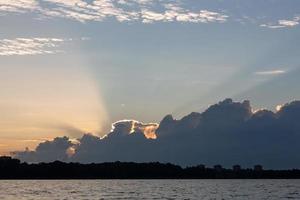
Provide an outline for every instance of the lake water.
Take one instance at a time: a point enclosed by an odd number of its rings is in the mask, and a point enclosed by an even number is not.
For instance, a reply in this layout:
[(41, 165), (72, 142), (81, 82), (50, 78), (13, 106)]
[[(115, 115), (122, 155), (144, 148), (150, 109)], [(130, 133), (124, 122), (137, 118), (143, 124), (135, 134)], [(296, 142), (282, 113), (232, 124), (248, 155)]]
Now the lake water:
[(85, 199), (89, 200), (96, 199), (198, 199), (217, 199), (249, 199), (253, 200), (268, 199), (272, 200), (281, 199), (300, 199), (300, 180), (56, 180), (45, 180), (41, 181), (27, 180), (0, 180), (0, 200), (9, 200), (36, 199), (41, 200), (45, 199), (49, 200), (60, 199)]

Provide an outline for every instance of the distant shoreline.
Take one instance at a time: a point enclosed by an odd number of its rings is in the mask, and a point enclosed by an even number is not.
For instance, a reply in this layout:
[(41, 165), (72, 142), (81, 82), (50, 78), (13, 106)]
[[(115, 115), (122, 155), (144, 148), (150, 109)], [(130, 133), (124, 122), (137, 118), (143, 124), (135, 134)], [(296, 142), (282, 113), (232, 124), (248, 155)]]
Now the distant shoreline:
[(282, 170), (264, 170), (262, 165), (257, 165), (252, 169), (242, 169), (239, 165), (235, 165), (230, 169), (225, 169), (220, 165), (216, 165), (212, 168), (208, 168), (203, 165), (183, 168), (177, 165), (171, 164), (169, 163), (165, 164), (157, 162), (145, 163), (123, 162), (111, 162), (95, 164), (66, 163), (58, 161), (47, 163), (30, 164), (26, 163), (21, 163), (20, 160), (7, 157), (0, 157), (0, 179), (3, 180), (91, 180), (104, 179), (102, 180), (115, 179), (129, 180), (136, 179), (182, 179), (180, 180), (186, 179), (190, 180), (195, 179), (300, 179), (300, 169)]

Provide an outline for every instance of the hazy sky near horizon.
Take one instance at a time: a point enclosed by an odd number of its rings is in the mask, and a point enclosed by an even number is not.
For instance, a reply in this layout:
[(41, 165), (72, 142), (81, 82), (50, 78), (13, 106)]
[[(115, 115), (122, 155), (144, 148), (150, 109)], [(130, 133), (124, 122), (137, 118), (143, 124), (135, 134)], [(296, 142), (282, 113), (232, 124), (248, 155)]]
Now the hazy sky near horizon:
[(144, 122), (159, 122), (167, 113), (179, 118), (192, 111), (202, 111), (209, 105), (228, 97), (238, 100), (249, 99), (256, 109), (262, 108), (275, 109), (276, 105), (288, 102), (300, 98), (300, 63), (299, 59), (300, 45), (300, 1), (290, 0), (249, 0), (245, 1), (235, 0), (0, 0), (0, 153), (31, 147), (43, 140), (57, 136), (67, 135), (77, 138), (81, 132), (91, 132), (102, 135), (108, 131), (112, 122), (124, 119), (134, 119)]

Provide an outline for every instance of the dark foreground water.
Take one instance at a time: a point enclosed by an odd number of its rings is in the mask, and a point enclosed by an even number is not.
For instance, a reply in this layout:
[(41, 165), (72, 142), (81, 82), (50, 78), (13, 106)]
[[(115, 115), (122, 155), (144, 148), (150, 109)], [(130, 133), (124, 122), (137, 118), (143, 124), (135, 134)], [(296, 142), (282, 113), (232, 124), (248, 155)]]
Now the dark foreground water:
[(50, 180), (40, 181), (16, 180), (0, 181), (0, 200), (7, 200), (37, 199), (40, 200), (47, 199), (51, 200), (58, 199), (129, 199), (204, 199), (249, 199), (253, 200), (268, 199), (272, 200), (281, 199), (300, 199), (300, 180), (65, 180), (54, 181)]

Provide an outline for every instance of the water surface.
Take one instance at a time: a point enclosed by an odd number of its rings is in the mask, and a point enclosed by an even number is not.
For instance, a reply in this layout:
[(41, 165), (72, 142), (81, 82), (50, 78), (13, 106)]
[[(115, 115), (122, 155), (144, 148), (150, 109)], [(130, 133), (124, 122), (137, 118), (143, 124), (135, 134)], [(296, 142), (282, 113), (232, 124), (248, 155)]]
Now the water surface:
[(205, 200), (212, 199), (252, 199), (268, 199), (272, 200), (281, 199), (300, 199), (300, 180), (4, 180), (0, 181), (0, 200), (17, 200), (30, 199), (34, 200), (73, 199), (85, 199), (89, 200), (100, 199), (201, 199)]

